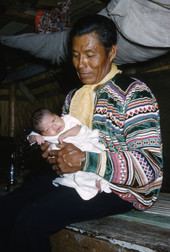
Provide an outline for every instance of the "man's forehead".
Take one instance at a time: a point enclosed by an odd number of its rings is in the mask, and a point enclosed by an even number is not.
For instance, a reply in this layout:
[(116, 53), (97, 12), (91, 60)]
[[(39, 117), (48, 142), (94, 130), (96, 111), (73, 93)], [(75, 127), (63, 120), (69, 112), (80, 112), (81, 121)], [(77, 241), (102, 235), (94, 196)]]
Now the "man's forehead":
[(100, 44), (98, 39), (97, 36), (92, 33), (88, 34), (87, 34), (80, 36), (75, 36), (73, 40), (73, 48), (72, 46), (73, 51), (78, 49), (87, 50), (95, 50)]

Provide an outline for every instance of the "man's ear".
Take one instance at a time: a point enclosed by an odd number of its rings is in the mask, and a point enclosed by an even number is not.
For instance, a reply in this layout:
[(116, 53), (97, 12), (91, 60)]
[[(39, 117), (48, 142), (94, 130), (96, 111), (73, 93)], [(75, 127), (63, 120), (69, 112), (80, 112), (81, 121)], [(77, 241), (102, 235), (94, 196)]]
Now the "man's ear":
[(117, 44), (115, 45), (113, 45), (109, 52), (110, 61), (111, 63), (116, 56), (118, 48)]

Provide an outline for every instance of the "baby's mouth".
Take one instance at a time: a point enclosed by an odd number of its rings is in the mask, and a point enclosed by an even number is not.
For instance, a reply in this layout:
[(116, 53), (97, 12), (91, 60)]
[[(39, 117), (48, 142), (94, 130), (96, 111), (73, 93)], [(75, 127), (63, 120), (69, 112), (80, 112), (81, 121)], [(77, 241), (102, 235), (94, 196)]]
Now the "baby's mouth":
[(60, 127), (56, 129), (56, 134), (58, 134), (62, 131), (62, 127), (60, 125)]

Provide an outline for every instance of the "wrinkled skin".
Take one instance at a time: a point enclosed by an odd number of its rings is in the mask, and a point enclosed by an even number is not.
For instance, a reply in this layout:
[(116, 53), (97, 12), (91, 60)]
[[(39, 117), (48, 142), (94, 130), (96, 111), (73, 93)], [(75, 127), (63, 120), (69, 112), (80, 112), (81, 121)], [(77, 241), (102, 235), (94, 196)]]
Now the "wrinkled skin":
[(59, 144), (56, 146), (62, 149), (58, 150), (51, 150), (50, 145), (51, 143), (46, 142), (40, 146), (42, 150), (43, 151), (42, 156), (47, 159), (47, 160), (52, 166), (53, 170), (57, 170), (56, 171), (58, 175), (75, 172), (79, 170), (82, 170), (82, 168), (81, 164), (84, 159), (84, 152), (83, 152), (72, 144), (71, 143), (67, 143)]
[(94, 32), (80, 36), (76, 36), (73, 38), (72, 53), (72, 59), (77, 75), (83, 84), (87, 84), (92, 85), (98, 83), (110, 72), (112, 61), (115, 57), (117, 52), (117, 45), (112, 46), (110, 50), (107, 55), (104, 47), (99, 41), (98, 35)]
[[(100, 82), (109, 72), (111, 68), (112, 61), (115, 57), (117, 52), (117, 45), (114, 45), (109, 51), (108, 55), (106, 55), (104, 46), (99, 42), (99, 38), (95, 32), (94, 32), (80, 36), (76, 36), (73, 38), (72, 51), (72, 61), (78, 76), (82, 83), (83, 84), (94, 84)], [(60, 145), (56, 145), (62, 149), (56, 150), (51, 151), (49, 143), (45, 143), (40, 146), (43, 152), (42, 156), (47, 159), (47, 161), (51, 164), (53, 169), (56, 170), (58, 175), (75, 172), (82, 169), (81, 163), (84, 159), (85, 154), (79, 149), (72, 144), (68, 143), (58, 144)]]

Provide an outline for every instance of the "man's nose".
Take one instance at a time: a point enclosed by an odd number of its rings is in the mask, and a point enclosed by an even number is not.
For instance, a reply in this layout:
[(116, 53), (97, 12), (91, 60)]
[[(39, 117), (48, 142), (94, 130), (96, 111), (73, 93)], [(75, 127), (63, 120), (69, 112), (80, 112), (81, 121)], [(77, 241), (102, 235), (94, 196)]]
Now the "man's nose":
[(84, 57), (82, 56), (81, 55), (78, 59), (78, 62), (77, 67), (80, 69), (86, 66), (86, 62)]

